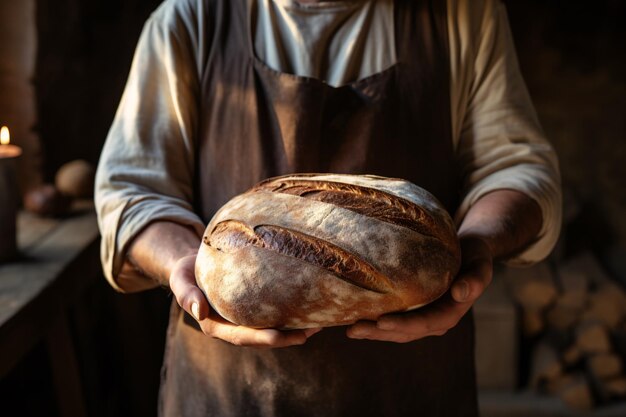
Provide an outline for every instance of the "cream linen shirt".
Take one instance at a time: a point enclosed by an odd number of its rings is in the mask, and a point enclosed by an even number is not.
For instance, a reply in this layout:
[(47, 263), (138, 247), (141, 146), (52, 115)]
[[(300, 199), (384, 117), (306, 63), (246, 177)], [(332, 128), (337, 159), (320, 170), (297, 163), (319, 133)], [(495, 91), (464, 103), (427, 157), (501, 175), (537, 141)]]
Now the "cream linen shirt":
[[(115, 289), (124, 291), (115, 280), (123, 265), (126, 249), (133, 238), (150, 223), (158, 220), (171, 221), (192, 227), (201, 237), (205, 226), (192, 207), (196, 132), (198, 124), (199, 85), (207, 52), (204, 34), (210, 32), (204, 19), (203, 0), (166, 0), (146, 23), (137, 48), (126, 87), (103, 150), (97, 173), (95, 198), (102, 238), (101, 254), (105, 275)], [(485, 194), (498, 189), (513, 189), (523, 192), (538, 203), (543, 215), (543, 225), (537, 239), (507, 264), (514, 265), (533, 264), (548, 255), (557, 240), (561, 222), (561, 192), (557, 158), (541, 129), (519, 69), (504, 6), (497, 0), (446, 0), (451, 71), (450, 88), (451, 120), (454, 146), (463, 175), (463, 200), (454, 218), (458, 225), (472, 205)], [(363, 0), (339, 23), (330, 18), (322, 19), (333, 30), (317, 32), (334, 34), (335, 38), (303, 37), (309, 31), (301, 16), (282, 12), (294, 3), (289, 0), (254, 0), (255, 50), (259, 57), (277, 69), (302, 75), (317, 76), (336, 86), (381, 70), (395, 61), (395, 56), (386, 49), (393, 40), (392, 2), (385, 0)], [(316, 44), (328, 51), (327, 65), (320, 65), (310, 51), (318, 50)], [(300, 60), (296, 44), (306, 45), (308, 58)], [(297, 66), (298, 62), (308, 63), (311, 74)], [(358, 40), (365, 47), (336, 47), (342, 44), (354, 46)], [(144, 288), (158, 285), (147, 280)], [(306, 12), (314, 16), (315, 7)], [(284, 52), (290, 48), (296, 55)], [(341, 2), (328, 2), (341, 7)]]
[(394, 0), (371, 0), (331, 1), (303, 4), (293, 0), (253, 0), (252, 19), (255, 53), (264, 63), (275, 70), (324, 80), (328, 84), (335, 87), (355, 81), (383, 71), (396, 63), (396, 55), (394, 25)]

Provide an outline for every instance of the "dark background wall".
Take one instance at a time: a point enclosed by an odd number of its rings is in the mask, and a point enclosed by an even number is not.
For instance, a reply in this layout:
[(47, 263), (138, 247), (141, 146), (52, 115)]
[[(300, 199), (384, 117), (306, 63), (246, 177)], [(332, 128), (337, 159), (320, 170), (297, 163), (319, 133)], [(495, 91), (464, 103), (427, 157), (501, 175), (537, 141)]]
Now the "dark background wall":
[(96, 163), (125, 84), (135, 46), (144, 22), (150, 14), (161, 2), (157, 0), (37, 0), (38, 53), (35, 79), (39, 119), (37, 129), (41, 136), (44, 157), (44, 175), (49, 181), (63, 163), (80, 157)]
[(544, 128), (559, 155), (564, 186), (566, 191), (565, 210), (570, 211), (577, 209), (581, 211), (575, 229), (567, 231), (573, 235), (569, 241), (570, 246), (587, 246), (604, 258), (607, 252), (621, 245), (620, 254), (626, 244), (626, 194), (626, 61), (624, 20), (626, 16), (626, 2), (619, 0), (603, 0), (591, 2), (552, 0), (506, 1), (522, 70)]

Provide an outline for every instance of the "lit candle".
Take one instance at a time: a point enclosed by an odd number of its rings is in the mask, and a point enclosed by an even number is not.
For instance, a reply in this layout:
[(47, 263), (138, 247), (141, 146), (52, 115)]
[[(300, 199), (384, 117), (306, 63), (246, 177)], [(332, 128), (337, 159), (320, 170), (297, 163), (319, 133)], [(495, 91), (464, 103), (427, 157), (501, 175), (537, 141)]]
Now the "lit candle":
[(15, 158), (21, 155), (22, 151), (20, 147), (10, 144), (10, 132), (7, 126), (2, 126), (0, 129), (0, 159), (9, 158)]
[(10, 144), (10, 134), (9, 129), (5, 126), (0, 127), (0, 238), (0, 262), (7, 261), (15, 258), (17, 254), (16, 233), (16, 219), (19, 197), (19, 193), (17, 185), (17, 177), (15, 160), (21, 155), (22, 151), (20, 147)]

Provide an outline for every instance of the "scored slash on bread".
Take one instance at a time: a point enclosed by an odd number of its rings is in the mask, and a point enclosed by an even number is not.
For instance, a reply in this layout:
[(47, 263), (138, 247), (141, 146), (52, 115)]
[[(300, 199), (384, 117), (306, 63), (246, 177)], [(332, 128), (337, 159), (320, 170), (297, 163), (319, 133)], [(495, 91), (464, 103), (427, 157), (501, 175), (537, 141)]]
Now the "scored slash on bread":
[(309, 174), (296, 174), (265, 180), (248, 191), (233, 198), (217, 212), (207, 227), (196, 263), (196, 276), (198, 284), (215, 310), (230, 322), (251, 327), (300, 328), (332, 326), (352, 323), (358, 320), (375, 320), (382, 314), (409, 310), (432, 302), (447, 290), (460, 265), (460, 250), (453, 222), (441, 204), (428, 192), (404, 180), (361, 175)]
[(456, 240), (448, 237), (443, 225), (438, 224), (422, 207), (410, 201), (387, 192), (362, 186), (331, 181), (318, 181), (307, 179), (297, 179), (280, 177), (267, 180), (252, 188), (249, 192), (255, 192), (265, 190), (300, 196), (335, 205), (386, 222), (411, 229), (423, 235), (440, 238), (444, 244), (451, 252), (455, 252)]
[(367, 262), (331, 243), (300, 232), (278, 226), (266, 225), (260, 225), (252, 228), (239, 221), (233, 220), (229, 220), (218, 223), (208, 239), (205, 238), (205, 243), (221, 251), (229, 252), (250, 245), (274, 251), (281, 254), (293, 257), (324, 268), (349, 283), (374, 292), (383, 293), (389, 292), (392, 288), (389, 279), (376, 270)]

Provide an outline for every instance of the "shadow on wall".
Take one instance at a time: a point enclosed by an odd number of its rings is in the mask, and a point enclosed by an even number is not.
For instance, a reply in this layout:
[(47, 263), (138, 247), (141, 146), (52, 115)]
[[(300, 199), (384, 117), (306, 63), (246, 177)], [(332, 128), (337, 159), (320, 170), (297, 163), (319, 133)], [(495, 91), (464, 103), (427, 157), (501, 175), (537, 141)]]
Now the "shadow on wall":
[[(622, 23), (626, 15), (626, 3), (618, 0), (602, 0), (592, 3), (580, 1), (533, 0), (522, 2), (506, 2), (522, 70), (544, 129), (559, 154), (566, 198), (566, 212), (572, 204), (580, 206), (589, 213), (587, 222), (580, 225), (580, 239), (592, 239), (586, 243), (599, 253), (612, 244), (626, 246), (626, 192), (623, 185), (626, 180), (626, 145), (625, 137), (626, 111), (626, 58), (623, 40), (626, 36)], [(597, 223), (608, 224), (604, 231), (596, 228)]]

